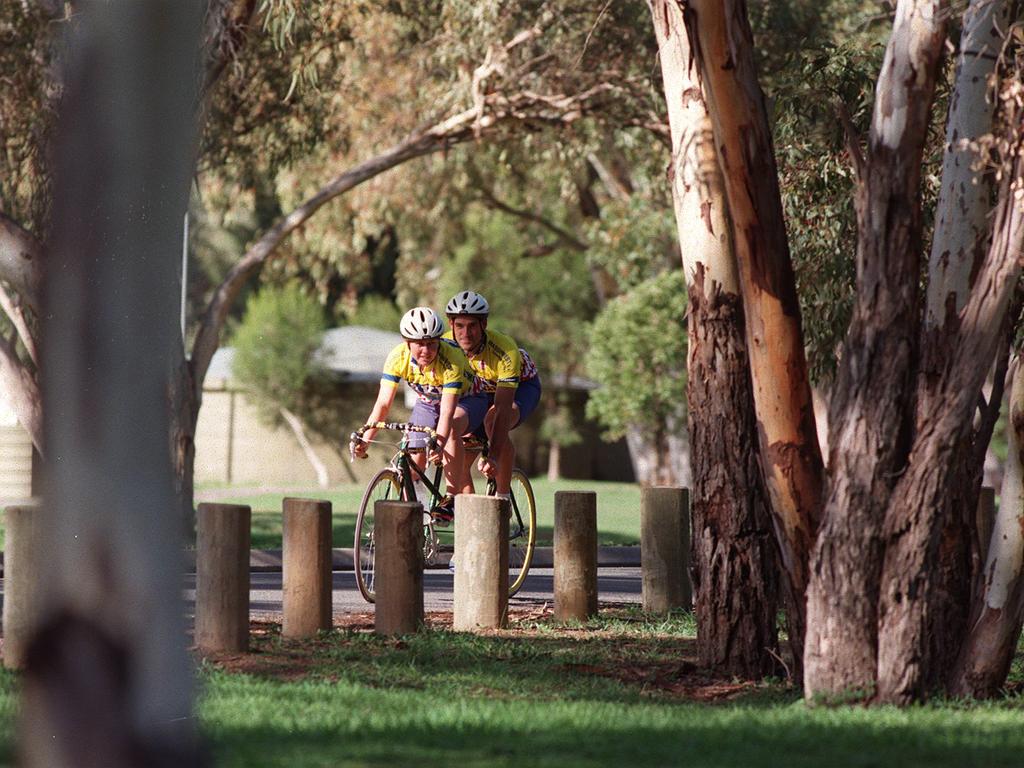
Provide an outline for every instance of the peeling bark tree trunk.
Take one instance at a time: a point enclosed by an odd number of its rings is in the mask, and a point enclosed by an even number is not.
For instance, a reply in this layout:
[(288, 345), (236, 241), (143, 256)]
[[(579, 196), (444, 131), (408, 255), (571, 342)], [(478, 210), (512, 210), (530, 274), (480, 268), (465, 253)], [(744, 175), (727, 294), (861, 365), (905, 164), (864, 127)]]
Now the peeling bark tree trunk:
[[(978, 395), (994, 356), (1009, 303), (1021, 270), (1019, 260), (1024, 238), (1024, 214), (1010, 181), (1004, 181), (995, 217), (992, 244), (962, 316), (948, 370), (937, 390), (936, 402), (942, 402), (942, 410), (917, 437), (908, 468), (895, 488), (885, 520), (886, 549), (882, 580), (878, 644), (878, 701), (903, 704), (925, 697), (935, 660), (932, 618), (942, 600), (935, 571), (941, 545), (943, 476), (952, 471), (958, 446), (969, 433)], [(1015, 160), (1005, 173), (1009, 180), (1019, 179), (1024, 165), (1020, 159), (1021, 136), (1013, 136), (1009, 156)]]
[(689, 297), (688, 409), (692, 467), (692, 567), (695, 588), (698, 652), (701, 665), (746, 678), (776, 673), (779, 574), (769, 512), (758, 460), (756, 427), (740, 297), (721, 175), (715, 155), (711, 126), (697, 80), (682, 12), (673, 0), (652, 0), (650, 5), (659, 48), (672, 137), (672, 162), (669, 169)]
[(745, 318), (745, 331), (758, 425), (760, 456), (790, 597), (789, 633), (797, 647), (795, 658), (798, 675), (801, 665), (809, 555), (816, 536), (823, 481), (823, 466), (815, 428), (813, 407), (802, 338), (800, 313), (785, 229), (773, 148), (763, 97), (756, 75), (751, 32), (743, 0), (691, 0), (686, 18), (710, 113), (730, 212)]
[(950, 691), (954, 696), (979, 698), (996, 696), (1005, 681), (1016, 649), (1024, 617), (1024, 372), (1018, 364), (1014, 379), (1010, 401), (1007, 461), (1000, 497), (1000, 504), (994, 523), (983, 574), (978, 584), (969, 625), (970, 629), (952, 676)]
[(994, 72), (997, 58), (1000, 53), (1011, 14), (1016, 15), (1015, 4), (1004, 0), (973, 0), (965, 13), (953, 88), (950, 97), (940, 195), (936, 208), (936, 223), (929, 263), (926, 328), (940, 328), (964, 308), (972, 274), (976, 272), (986, 252), (993, 192), (992, 175), (974, 170), (977, 152), (959, 145), (961, 141), (976, 140), (991, 131), (995, 104), (986, 85)]
[(866, 166), (859, 168), (858, 207), (857, 302), (843, 349), (830, 412), (830, 477), (821, 530), (813, 556), (807, 603), (808, 619), (805, 689), (807, 697), (869, 695), (875, 689), (877, 661), (877, 607), (883, 550), (881, 536), (886, 504), (907, 459), (919, 307), (917, 286), (921, 247), (921, 224), (919, 187), (922, 152), (945, 30), (945, 3), (901, 0), (878, 82)]
[[(914, 434), (920, 434), (943, 406), (938, 388), (947, 367), (959, 323), (959, 315), (969, 295), (972, 275), (977, 274), (988, 247), (989, 223), (993, 194), (992, 173), (975, 170), (977, 151), (959, 146), (962, 140), (976, 141), (991, 131), (995, 102), (986, 86), (994, 72), (1007, 27), (1008, 9), (1004, 0), (974, 0), (965, 13), (947, 124), (941, 188), (936, 213), (936, 226), (929, 263), (929, 279), (917, 377)], [(927, 690), (940, 686), (954, 665), (966, 630), (971, 594), (971, 549), (984, 452), (976, 450), (971, 429), (955, 449), (946, 473), (939, 478), (945, 487), (936, 493), (941, 530), (934, 573), (936, 602), (930, 612), (930, 658), (925, 662)]]
[(180, 581), (181, 536), (173, 521), (175, 503), (167, 442), (170, 357), (180, 343), (175, 295), (166, 288), (175, 282), (181, 215), (187, 203), (195, 136), (193, 116), (202, 10), (200, 2), (119, 3), (83, 0), (68, 23), (67, 86), (57, 136), (52, 235), (43, 312), (46, 442), (58, 460), (48, 463), (43, 546), (47, 554), (40, 626), (31, 641), (23, 690), (22, 755), (27, 766), (189, 766), (200, 762), (191, 706), (192, 678), (187, 654)]

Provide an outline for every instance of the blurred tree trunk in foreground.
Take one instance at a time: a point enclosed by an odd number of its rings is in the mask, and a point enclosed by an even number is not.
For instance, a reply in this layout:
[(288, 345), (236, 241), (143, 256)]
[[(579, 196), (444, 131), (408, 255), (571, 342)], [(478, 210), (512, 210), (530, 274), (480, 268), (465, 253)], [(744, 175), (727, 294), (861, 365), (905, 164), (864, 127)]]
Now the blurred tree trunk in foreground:
[(48, 563), (43, 622), (30, 647), (25, 683), (21, 746), (25, 764), (35, 766), (185, 766), (199, 762), (191, 709), (192, 685), (180, 589), (181, 524), (177, 514), (168, 444), (168, 407), (173, 360), (181, 346), (176, 292), (181, 226), (193, 164), (202, 8), (198, 0), (119, 4), (91, 0), (74, 5), (65, 57), (67, 85), (57, 136), (52, 236), (48, 250), (43, 319), (44, 418), (48, 457), (45, 505)]

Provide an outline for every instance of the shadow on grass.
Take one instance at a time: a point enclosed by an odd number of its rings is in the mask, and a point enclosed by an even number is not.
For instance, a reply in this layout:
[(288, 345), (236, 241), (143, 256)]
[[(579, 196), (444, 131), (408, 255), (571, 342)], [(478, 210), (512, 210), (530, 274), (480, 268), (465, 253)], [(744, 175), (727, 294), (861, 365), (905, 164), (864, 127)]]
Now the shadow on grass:
[(810, 767), (829, 766), (1017, 766), (1024, 739), (1013, 722), (979, 723), (965, 713), (919, 711), (906, 713), (869, 710), (819, 712), (789, 705), (767, 711), (743, 706), (707, 707), (693, 704), (677, 707), (553, 701), (505, 701), (485, 697), (451, 700), (414, 690), (386, 691), (327, 684), (300, 689), (280, 687), (274, 698), (279, 712), (291, 714), (275, 722), (259, 720), (244, 724), (206, 721), (222, 766), (387, 764), (392, 765), (474, 765), (587, 766), (608, 765), (765, 766)]

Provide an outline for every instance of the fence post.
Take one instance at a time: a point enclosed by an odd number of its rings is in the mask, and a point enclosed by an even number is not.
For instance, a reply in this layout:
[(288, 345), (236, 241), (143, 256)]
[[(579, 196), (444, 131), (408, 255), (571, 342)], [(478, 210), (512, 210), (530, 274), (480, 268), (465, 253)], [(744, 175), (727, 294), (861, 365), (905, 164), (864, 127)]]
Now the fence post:
[(583, 621), (598, 613), (596, 493), (588, 491), (557, 491), (555, 495), (554, 534), (554, 617), (560, 621), (575, 620)]
[(331, 505), (329, 501), (293, 498), (284, 498), (283, 503), (282, 600), (282, 636), (292, 638), (313, 637), (318, 631), (331, 629), (332, 623), (332, 583), (331, 562), (332, 546)]
[(509, 585), (508, 550), (510, 503), (493, 497), (473, 494), (460, 494), (455, 497), (455, 544), (454, 607), (453, 630), (458, 631), (470, 631), (503, 627), (507, 622), (508, 591)]
[(423, 512), (421, 503), (379, 500), (374, 503), (374, 527), (375, 549), (374, 572), (375, 596), (375, 632), (379, 635), (408, 634), (417, 631), (422, 624), (424, 615), (423, 578)]
[(251, 511), (248, 506), (228, 504), (201, 503), (198, 507), (196, 566), (195, 645), (203, 651), (244, 652), (248, 651), (249, 631), (249, 597), (250, 581), (249, 570)]
[(688, 490), (680, 487), (648, 487), (641, 490), (641, 550), (643, 610), (662, 614), (676, 608), (690, 608), (692, 604), (692, 590), (689, 575), (689, 535)]
[(3, 651), (3, 665), (9, 669), (22, 669), (25, 663), (27, 646), (40, 618), (42, 559), (39, 550), (42, 530), (41, 509), (35, 504), (8, 507), (5, 511), (4, 578), (2, 621), (4, 638)]

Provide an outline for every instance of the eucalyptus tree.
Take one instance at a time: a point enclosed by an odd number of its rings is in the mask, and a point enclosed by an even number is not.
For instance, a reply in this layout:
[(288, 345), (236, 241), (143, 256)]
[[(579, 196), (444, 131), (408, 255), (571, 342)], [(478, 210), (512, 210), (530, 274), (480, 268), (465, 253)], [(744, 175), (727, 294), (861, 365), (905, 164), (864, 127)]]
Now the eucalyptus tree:
[(681, 8), (668, 0), (653, 0), (649, 5), (659, 47), (662, 77), (672, 139), (669, 171), (688, 296), (688, 420), (694, 460), (692, 488), (692, 546), (699, 653), (702, 663), (737, 674), (756, 677), (775, 671), (777, 644), (776, 615), (779, 603), (779, 581), (766, 494), (761, 475), (741, 298), (722, 176), (715, 153), (712, 130)]
[[(949, 684), (950, 661), (963, 638), (965, 620), (956, 617), (956, 593), (969, 579), (961, 536), (949, 535), (966, 527), (959, 519), (973, 515), (970, 487), (951, 505), (949, 489), (976, 483), (961, 472), (965, 454), (977, 462), (976, 444), (988, 441), (994, 404), (981, 397), (983, 382), (1002, 344), (1019, 268), (1022, 223), (1018, 192), (1020, 128), (1015, 66), (997, 74), (996, 118), (986, 134), (969, 140), (974, 156), (968, 173), (960, 156), (959, 180), (948, 189), (958, 194), (986, 160), (994, 165), (995, 201), (983, 247), (974, 241), (962, 248), (948, 238), (949, 223), (938, 229), (932, 253), (966, 259), (973, 265), (951, 277), (934, 268), (927, 292), (939, 292), (934, 303), (918, 288), (925, 241), (922, 176), (951, 11), (943, 2), (899, 2), (879, 75), (866, 147), (851, 125), (847, 151), (856, 181), (857, 243), (857, 289), (852, 320), (841, 352), (832, 399), (828, 474), (807, 487), (826, 485), (820, 503), (809, 493), (799, 499), (809, 521), (820, 515), (822, 526), (808, 564), (793, 563), (808, 572), (805, 692), (809, 698), (858, 695), (877, 701), (902, 703), (927, 696), (938, 685)], [(769, 143), (763, 142), (764, 110), (756, 75), (749, 65), (752, 49), (744, 4), (691, 4), (689, 18), (712, 115), (727, 189), (755, 167), (765, 171), (728, 194), (736, 234), (749, 239), (751, 218), (736, 214), (737, 196), (761, 200), (759, 211), (778, 232), (782, 221)], [(999, 22), (999, 4), (971, 3), (958, 44), (965, 57), (997, 59), (1007, 24)], [(779, 288), (787, 296), (792, 282), (783, 268), (757, 277), (767, 261), (763, 250), (740, 256), (741, 278), (750, 293)], [(798, 357), (789, 356), (787, 369), (765, 369), (782, 395), (802, 397), (804, 374), (792, 367)], [(958, 102), (989, 83), (962, 66), (952, 88), (950, 126), (956, 125)], [(993, 203), (984, 195), (962, 196), (953, 207), (938, 205), (943, 215)], [(749, 330), (776, 317), (770, 313), (751, 324), (750, 316), (767, 308), (746, 303)], [(795, 427), (806, 422), (798, 411), (782, 422)], [(926, 306), (945, 306), (943, 318), (926, 313)], [(964, 148), (951, 138), (947, 159)], [(734, 66), (724, 69), (714, 64), (727, 54)], [(773, 240), (776, 254), (784, 252), (781, 239)], [(760, 363), (752, 353), (755, 381)], [(994, 4), (995, 17), (980, 11)], [(980, 428), (973, 423), (980, 402)]]

